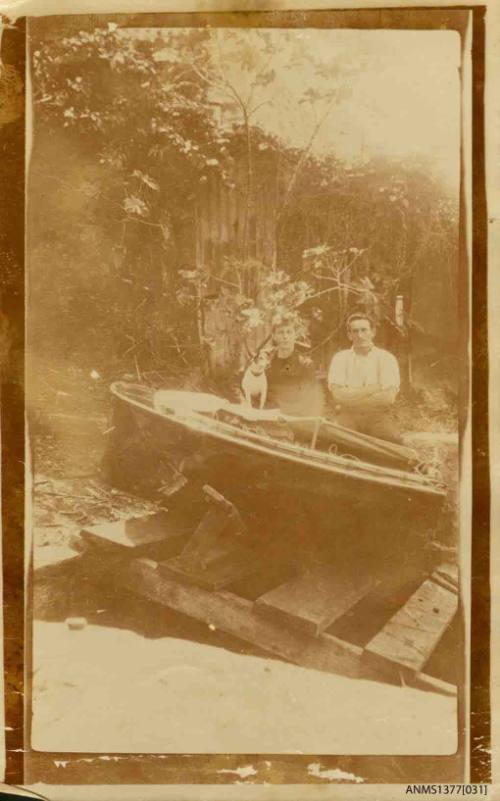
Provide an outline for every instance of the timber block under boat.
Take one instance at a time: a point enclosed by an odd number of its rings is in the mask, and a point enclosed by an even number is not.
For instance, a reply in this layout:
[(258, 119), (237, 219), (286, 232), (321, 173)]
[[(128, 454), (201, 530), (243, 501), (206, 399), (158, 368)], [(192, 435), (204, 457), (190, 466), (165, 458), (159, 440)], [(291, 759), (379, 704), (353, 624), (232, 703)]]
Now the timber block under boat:
[[(110, 572), (101, 561), (88, 572), (94, 581), (104, 580), (121, 591), (125, 587), (140, 596), (205, 623), (295, 664), (308, 668), (345, 675), (354, 678), (380, 680), (384, 676), (376, 667), (363, 661), (363, 649), (324, 631), (317, 636), (285, 626), (280, 622), (255, 613), (253, 603), (227, 590), (213, 591), (180, 580), (160, 569), (160, 565), (155, 560), (144, 558), (135, 558), (128, 560), (117, 560)], [(458, 694), (456, 686), (418, 671), (409, 679), (409, 683), (418, 688), (454, 697)]]
[(159, 570), (164, 573), (173, 575), (189, 583), (212, 590), (217, 590), (236, 582), (254, 570), (257, 558), (249, 545), (246, 527), (236, 507), (207, 484), (203, 489), (207, 503), (206, 512), (187, 542), (180, 555), (161, 563)]
[[(140, 557), (136, 550), (122, 547), (104, 551), (100, 548), (89, 548), (78, 556), (56, 566), (63, 575), (72, 574), (77, 580), (82, 578), (120, 593), (127, 591), (139, 597), (207, 624), (211, 629), (222, 631), (273, 655), (303, 667), (358, 678), (399, 683), (401, 670), (384, 670), (386, 662), (380, 659), (367, 660), (365, 651), (346, 637), (339, 637), (325, 630), (315, 634), (310, 630), (290, 625), (284, 625), (282, 620), (257, 612), (255, 603), (228, 589), (212, 590), (195, 584), (151, 558)], [(406, 683), (417, 688), (454, 697), (458, 694), (456, 685), (427, 674), (421, 670), (414, 670), (404, 676)], [(124, 559), (123, 550), (132, 555)], [(36, 575), (44, 572), (43, 567)]]
[(182, 554), (159, 564), (159, 570), (162, 575), (166, 575), (209, 590), (218, 590), (228, 586), (244, 578), (256, 570), (259, 559), (251, 550), (243, 547), (235, 549), (203, 565), (187, 561)]
[(192, 531), (192, 527), (183, 525), (165, 510), (160, 512), (82, 528), (80, 536), (85, 545), (131, 556), (161, 555), (165, 558), (178, 553), (185, 543)]
[(432, 578), (427, 579), (366, 646), (364, 650), (364, 657), (368, 662), (384, 671), (398, 671), (403, 675), (416, 674), (425, 666), (445, 632), (450, 625), (458, 611), (458, 594), (442, 585), (435, 582)]
[(242, 579), (252, 582), (252, 576), (262, 576), (275, 561), (269, 550), (269, 544), (252, 542), (242, 530), (229, 504), (208, 493), (205, 513), (197, 526), (175, 513), (165, 511), (121, 521), (83, 528), (80, 541), (88, 547), (66, 567), (95, 582), (113, 586), (119, 591), (127, 588), (137, 595), (206, 623), (278, 656), (305, 667), (398, 683), (403, 678), (408, 684), (450, 695), (456, 695), (456, 686), (423, 673), (443, 635), (450, 625), (458, 609), (458, 573), (453, 565), (442, 565), (427, 579), (420, 578), (402, 595), (399, 607), (394, 607), (378, 624), (376, 613), (372, 621), (372, 631), (356, 644), (352, 635), (357, 615), (369, 613), (381, 588), (390, 586), (390, 598), (396, 591), (381, 569), (359, 570), (359, 560), (317, 564), (291, 578), (290, 565), (280, 571), (270, 571), (268, 587), (249, 599), (236, 590)]
[(327, 565), (312, 569), (269, 591), (255, 601), (254, 608), (256, 612), (267, 617), (284, 623), (314, 635), (318, 635), (351, 609), (379, 583), (376, 577), (343, 572), (333, 565)]

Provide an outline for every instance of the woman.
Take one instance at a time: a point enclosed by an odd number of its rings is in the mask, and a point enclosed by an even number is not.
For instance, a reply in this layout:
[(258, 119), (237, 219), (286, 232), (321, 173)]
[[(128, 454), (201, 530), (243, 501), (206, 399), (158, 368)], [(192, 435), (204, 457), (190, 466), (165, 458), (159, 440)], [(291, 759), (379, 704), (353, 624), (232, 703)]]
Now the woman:
[(292, 320), (286, 318), (273, 327), (272, 335), (275, 346), (270, 365), (267, 371), (268, 393), (266, 405), (271, 408), (278, 408), (285, 414), (295, 416), (317, 416), (323, 413), (324, 399), (322, 389), (316, 378), (314, 366), (311, 359), (300, 354), (296, 347), (296, 329)]

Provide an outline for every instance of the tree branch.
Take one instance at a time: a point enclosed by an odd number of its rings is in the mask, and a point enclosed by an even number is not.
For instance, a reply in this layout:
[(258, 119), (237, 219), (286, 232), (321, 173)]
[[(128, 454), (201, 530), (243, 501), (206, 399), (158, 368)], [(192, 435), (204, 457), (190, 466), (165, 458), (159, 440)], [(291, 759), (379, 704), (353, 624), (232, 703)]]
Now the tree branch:
[(325, 121), (330, 113), (337, 95), (334, 95), (323, 114), (315, 125), (307, 143), (296, 165), (286, 189), (282, 204), (275, 214), (276, 238), (277, 239), (279, 228), (284, 210), (285, 210), (301, 169), (309, 154), (315, 139)]

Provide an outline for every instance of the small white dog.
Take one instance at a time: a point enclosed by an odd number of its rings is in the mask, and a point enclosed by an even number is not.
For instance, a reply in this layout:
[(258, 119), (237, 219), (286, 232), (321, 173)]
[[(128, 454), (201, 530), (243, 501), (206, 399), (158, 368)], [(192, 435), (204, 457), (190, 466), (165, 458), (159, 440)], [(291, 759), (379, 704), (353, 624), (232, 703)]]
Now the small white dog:
[(246, 370), (243, 376), (241, 385), (245, 400), (249, 406), (253, 406), (253, 399), (257, 397), (258, 403), (258, 408), (263, 409), (267, 398), (268, 386), (267, 377), (265, 372), (270, 362), (269, 355), (265, 352), (260, 352), (252, 361)]

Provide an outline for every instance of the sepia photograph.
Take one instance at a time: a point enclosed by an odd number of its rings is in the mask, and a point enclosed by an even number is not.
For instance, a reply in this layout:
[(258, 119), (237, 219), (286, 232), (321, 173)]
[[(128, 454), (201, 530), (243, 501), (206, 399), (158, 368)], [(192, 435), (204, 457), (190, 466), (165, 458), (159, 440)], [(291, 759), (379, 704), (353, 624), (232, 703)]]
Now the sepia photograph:
[[(113, 20), (91, 14), (28, 20), (29, 116), (26, 237), (26, 398), (29, 451), (28, 531), (31, 539), (29, 709), (30, 746), (35, 752), (113, 754), (255, 754), (423, 757), (456, 755), (449, 775), (463, 781), (467, 643), (463, 575), (468, 575), (468, 521), (463, 509), (469, 367), (462, 141), (463, 42), (455, 30), (375, 29), (235, 24), (222, 15), (202, 24), (168, 15), (115, 15)], [(234, 781), (257, 773), (243, 758), (239, 770), (220, 770)], [(355, 759), (338, 779), (359, 783)], [(323, 777), (317, 758), (306, 768), (312, 781)]]

